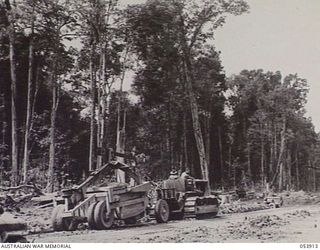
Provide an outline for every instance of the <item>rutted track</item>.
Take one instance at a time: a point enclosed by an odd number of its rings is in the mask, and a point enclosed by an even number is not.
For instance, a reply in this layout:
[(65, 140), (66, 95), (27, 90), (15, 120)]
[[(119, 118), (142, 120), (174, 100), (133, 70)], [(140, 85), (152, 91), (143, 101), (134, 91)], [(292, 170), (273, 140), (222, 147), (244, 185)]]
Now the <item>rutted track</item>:
[(148, 223), (135, 226), (118, 227), (114, 229), (103, 231), (84, 230), (73, 232), (46, 233), (28, 236), (28, 239), (33, 242), (93, 242), (102, 243), (125, 242), (302, 242), (319, 241), (320, 229), (320, 205), (303, 205), (297, 206), (284, 207), (277, 209), (271, 209), (237, 214), (223, 215), (211, 219), (174, 221), (164, 224)]

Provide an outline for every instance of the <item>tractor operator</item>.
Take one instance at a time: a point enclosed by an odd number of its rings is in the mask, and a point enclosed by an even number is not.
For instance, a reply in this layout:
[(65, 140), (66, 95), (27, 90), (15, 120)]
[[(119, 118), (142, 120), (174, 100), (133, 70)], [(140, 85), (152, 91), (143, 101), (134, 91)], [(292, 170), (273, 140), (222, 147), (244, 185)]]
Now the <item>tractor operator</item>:
[(193, 178), (190, 174), (190, 169), (186, 168), (184, 172), (183, 171), (180, 177), (183, 179), (186, 179)]

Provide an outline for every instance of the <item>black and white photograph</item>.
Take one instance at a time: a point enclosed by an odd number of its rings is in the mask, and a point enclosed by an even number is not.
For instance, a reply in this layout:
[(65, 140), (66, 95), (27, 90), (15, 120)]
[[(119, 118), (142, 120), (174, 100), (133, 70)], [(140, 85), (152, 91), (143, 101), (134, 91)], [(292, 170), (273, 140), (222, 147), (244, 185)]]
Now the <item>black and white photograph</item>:
[(265, 246), (269, 243), (296, 243), (297, 248), (319, 248), (320, 239), (320, 0), (0, 0), (0, 247), (12, 248), (72, 248), (72, 243), (198, 243), (211, 243), (208, 249), (220, 243), (252, 243)]

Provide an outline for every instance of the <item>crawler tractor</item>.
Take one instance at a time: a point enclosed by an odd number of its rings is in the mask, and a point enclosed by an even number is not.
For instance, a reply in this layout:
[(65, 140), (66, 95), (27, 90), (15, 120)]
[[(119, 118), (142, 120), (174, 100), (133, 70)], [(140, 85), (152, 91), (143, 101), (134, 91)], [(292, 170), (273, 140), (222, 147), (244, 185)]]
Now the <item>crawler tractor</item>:
[(167, 180), (162, 183), (160, 187), (156, 189), (156, 197), (150, 207), (150, 215), (154, 217), (159, 223), (163, 223), (169, 220), (188, 218), (196, 218), (198, 219), (206, 217), (213, 217), (217, 215), (219, 209), (220, 201), (218, 197), (214, 195), (206, 195), (207, 181), (199, 179), (187, 178), (179, 178), (171, 180)]

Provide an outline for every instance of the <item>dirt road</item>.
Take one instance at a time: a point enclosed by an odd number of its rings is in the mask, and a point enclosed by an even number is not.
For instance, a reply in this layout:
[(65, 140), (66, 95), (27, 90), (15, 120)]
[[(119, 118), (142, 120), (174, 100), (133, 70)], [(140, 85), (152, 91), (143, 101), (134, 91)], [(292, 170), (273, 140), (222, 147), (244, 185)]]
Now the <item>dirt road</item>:
[(85, 242), (95, 243), (144, 242), (148, 243), (157, 242), (204, 242), (221, 243), (226, 242), (230, 243), (239, 242), (296, 242), (300, 243), (307, 242), (320, 242), (320, 205), (312, 205), (304, 206), (295, 206), (237, 214), (225, 215), (211, 219), (201, 220), (172, 221), (166, 224), (158, 224), (152, 223), (131, 227), (121, 228), (105, 231), (97, 231), (87, 230), (72, 232), (49, 233), (45, 234), (29, 236), (30, 242), (72, 242), (76, 243)]

